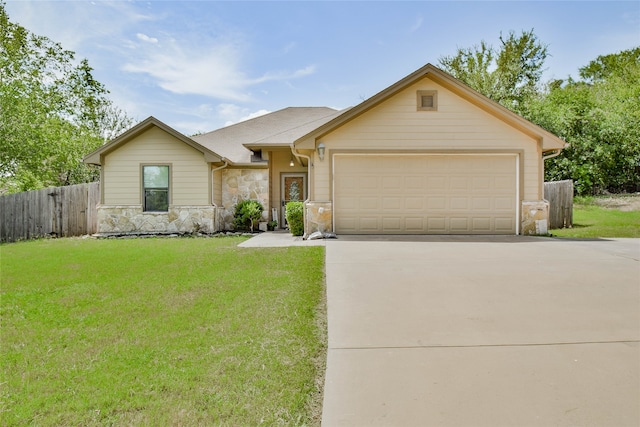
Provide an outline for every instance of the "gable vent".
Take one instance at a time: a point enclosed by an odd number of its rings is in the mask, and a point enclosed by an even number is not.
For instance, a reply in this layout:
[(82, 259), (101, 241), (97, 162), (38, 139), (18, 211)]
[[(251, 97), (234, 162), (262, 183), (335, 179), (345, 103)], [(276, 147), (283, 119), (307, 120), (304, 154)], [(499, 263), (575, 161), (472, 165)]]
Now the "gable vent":
[(417, 111), (437, 111), (437, 91), (418, 91), (417, 96)]

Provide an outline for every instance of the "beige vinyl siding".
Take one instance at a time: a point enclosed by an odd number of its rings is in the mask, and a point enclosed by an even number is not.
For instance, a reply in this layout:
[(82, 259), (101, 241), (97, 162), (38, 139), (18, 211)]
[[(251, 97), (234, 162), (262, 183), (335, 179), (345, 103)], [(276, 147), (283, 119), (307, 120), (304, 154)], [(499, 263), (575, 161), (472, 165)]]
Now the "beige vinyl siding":
[[(541, 173), (539, 164), (541, 155), (537, 141), (473, 104), (426, 77), (356, 118), (319, 139), (326, 145), (328, 154), (333, 150), (346, 150), (368, 152), (380, 151), (461, 152), (505, 151), (521, 153), (522, 170), (520, 170), (522, 192), (520, 198), (538, 200), (542, 198), (540, 186)], [(322, 163), (316, 158), (313, 183), (315, 192), (312, 197), (316, 200), (331, 200), (331, 161), (328, 155)], [(417, 111), (416, 94), (420, 90), (437, 90), (437, 111)]]
[(210, 205), (210, 166), (204, 159), (203, 154), (160, 129), (154, 127), (105, 156), (103, 164), (104, 194), (103, 202), (107, 205), (138, 205), (142, 204), (141, 195), (141, 165), (166, 164), (171, 166), (170, 204), (195, 206)]

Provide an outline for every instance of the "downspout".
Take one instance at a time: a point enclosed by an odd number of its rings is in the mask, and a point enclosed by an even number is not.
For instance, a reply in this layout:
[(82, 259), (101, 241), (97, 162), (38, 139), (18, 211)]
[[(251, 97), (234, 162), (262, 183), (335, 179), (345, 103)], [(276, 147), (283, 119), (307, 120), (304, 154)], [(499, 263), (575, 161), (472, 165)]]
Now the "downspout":
[(560, 149), (553, 150), (552, 149), (551, 154), (545, 155), (542, 156), (543, 161), (549, 159), (556, 157), (562, 152), (562, 150), (570, 147), (570, 144), (565, 142), (564, 146)]
[(223, 165), (218, 167), (211, 170), (211, 202), (214, 209), (214, 219), (216, 224), (214, 225), (215, 231), (221, 231), (216, 229), (220, 228), (217, 226), (220, 222), (218, 220), (218, 207), (215, 202), (214, 191), (215, 193), (214, 186), (214, 178), (215, 172), (224, 168), (228, 167), (228, 162), (226, 158), (222, 157), (221, 159), (224, 163)]
[(307, 192), (307, 197), (304, 202), (303, 216), (303, 220), (305, 231), (303, 236), (303, 240), (306, 240), (307, 236), (307, 218), (306, 205), (309, 204), (312, 186), (311, 169), (313, 165), (311, 157), (298, 152), (293, 144), (291, 144), (291, 148), (292, 154), (298, 158), (302, 157), (308, 159), (307, 176), (307, 183), (308, 187)]
[(218, 167), (211, 170), (211, 181), (212, 185), (211, 190), (211, 197), (212, 206), (217, 208), (218, 207), (215, 203), (214, 190), (214, 173), (219, 170), (226, 168), (228, 166), (228, 162), (226, 158), (222, 157), (221, 159), (224, 163), (223, 165)]
[[(542, 158), (543, 162), (542, 163), (542, 170), (543, 180), (542, 180), (544, 183), (544, 168), (545, 170), (544, 161), (555, 157), (556, 157), (561, 154), (562, 150), (569, 147), (570, 146), (569, 144), (565, 142), (565, 144), (563, 148), (552, 150), (549, 152), (552, 154), (546, 154), (546, 156), (543, 152)], [(543, 192), (542, 188), (540, 188), (540, 191)]]
[[(558, 156), (561, 154), (562, 150), (569, 147), (569, 144), (565, 142), (564, 146), (561, 148), (550, 151), (551, 154), (546, 154), (546, 156), (543, 152), (542, 160), (543, 160), (542, 164), (543, 172), (542, 181), (543, 181), (542, 185), (544, 186), (544, 161)], [(541, 189), (542, 197), (543, 200), (544, 198), (544, 191), (545, 190)], [(549, 224), (549, 219), (547, 216), (547, 224)], [(545, 200), (547, 203), (549, 202)]]
[(542, 157), (543, 161), (549, 159), (556, 157), (562, 152), (562, 149), (557, 149), (559, 150), (554, 150), (550, 153), (552, 154), (543, 155)]

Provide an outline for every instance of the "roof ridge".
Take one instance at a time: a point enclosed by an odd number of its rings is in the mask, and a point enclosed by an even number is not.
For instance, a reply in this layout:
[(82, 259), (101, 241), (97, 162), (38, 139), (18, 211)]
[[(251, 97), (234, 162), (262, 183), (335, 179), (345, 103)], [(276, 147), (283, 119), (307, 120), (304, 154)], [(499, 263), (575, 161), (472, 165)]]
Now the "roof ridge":
[[(284, 134), (316, 122), (326, 119), (331, 116), (338, 115), (342, 113), (351, 108), (349, 107), (345, 109), (339, 110), (333, 109), (330, 107), (325, 107), (333, 111), (328, 114), (324, 116), (308, 121), (303, 122), (297, 126), (289, 128), (280, 132), (273, 134), (247, 144), (259, 144), (260, 142), (273, 137)], [(291, 108), (296, 108), (295, 106)]]
[(337, 111), (331, 107), (323, 106), (309, 106), (305, 107), (295, 106), (288, 106), (262, 115), (244, 120), (225, 126), (197, 135), (198, 136), (204, 136), (225, 129), (229, 129), (241, 125), (257, 120), (261, 119), (274, 114), (288, 110), (297, 109), (329, 109), (333, 111)]

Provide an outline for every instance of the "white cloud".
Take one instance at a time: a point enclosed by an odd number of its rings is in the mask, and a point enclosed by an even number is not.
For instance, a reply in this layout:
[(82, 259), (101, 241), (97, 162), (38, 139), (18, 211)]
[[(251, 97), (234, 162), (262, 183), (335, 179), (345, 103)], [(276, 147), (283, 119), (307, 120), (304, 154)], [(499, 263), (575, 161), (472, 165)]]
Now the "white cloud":
[[(68, 1), (62, 2), (32, 1), (22, 1), (18, 2), (8, 2), (6, 6), (12, 20), (19, 23), (35, 34), (46, 36), (59, 43), (66, 49), (74, 51), (91, 51), (92, 47), (107, 40), (115, 40), (127, 28), (133, 25), (139, 25), (144, 21), (153, 21), (157, 18), (148, 13), (140, 13), (135, 4), (117, 1), (83, 2)], [(63, 25), (70, 22), (74, 25)]]
[(421, 16), (419, 16), (416, 20), (414, 24), (409, 28), (409, 32), (412, 33), (416, 32), (422, 25), (424, 21), (423, 17)]
[(123, 71), (146, 74), (154, 78), (159, 86), (167, 91), (179, 94), (197, 94), (238, 101), (247, 101), (250, 97), (246, 92), (247, 80), (244, 74), (240, 71), (238, 49), (231, 45), (219, 44), (201, 48), (197, 51), (184, 48), (178, 43), (173, 40), (158, 46), (162, 49), (141, 50), (133, 60), (123, 66)]
[(290, 42), (283, 48), (282, 52), (283, 54), (287, 54), (292, 50), (297, 47), (297, 43), (294, 42)]
[(268, 72), (259, 77), (249, 77), (243, 69), (244, 46), (238, 42), (214, 40), (206, 42), (202, 41), (199, 45), (185, 41), (152, 39), (143, 34), (137, 34), (138, 39), (144, 41), (156, 40), (151, 47), (148, 43), (136, 47), (136, 56), (130, 59), (122, 68), (126, 72), (146, 74), (154, 78), (158, 86), (170, 92), (180, 94), (194, 94), (238, 102), (246, 102), (251, 100), (250, 87), (259, 84), (270, 81), (295, 79), (313, 74), (316, 69), (313, 65), (293, 71)]
[(225, 125), (226, 126), (233, 124), (238, 123), (255, 118), (271, 113), (271, 111), (265, 109), (261, 109), (259, 110), (244, 116), (240, 118), (233, 122), (226, 122)]
[(150, 37), (145, 34), (141, 33), (137, 33), (136, 36), (139, 40), (150, 43), (154, 44), (158, 43), (158, 39), (153, 37)]
[(217, 115), (219, 118), (225, 121), (224, 126), (228, 126), (264, 115), (270, 113), (271, 111), (264, 109), (252, 112), (248, 109), (234, 104), (228, 104), (224, 103), (219, 105), (216, 109)]
[(311, 65), (293, 72), (280, 71), (278, 72), (269, 72), (265, 73), (262, 77), (251, 80), (249, 84), (256, 84), (268, 81), (284, 80), (288, 80), (303, 77), (315, 73), (316, 69), (316, 65)]

